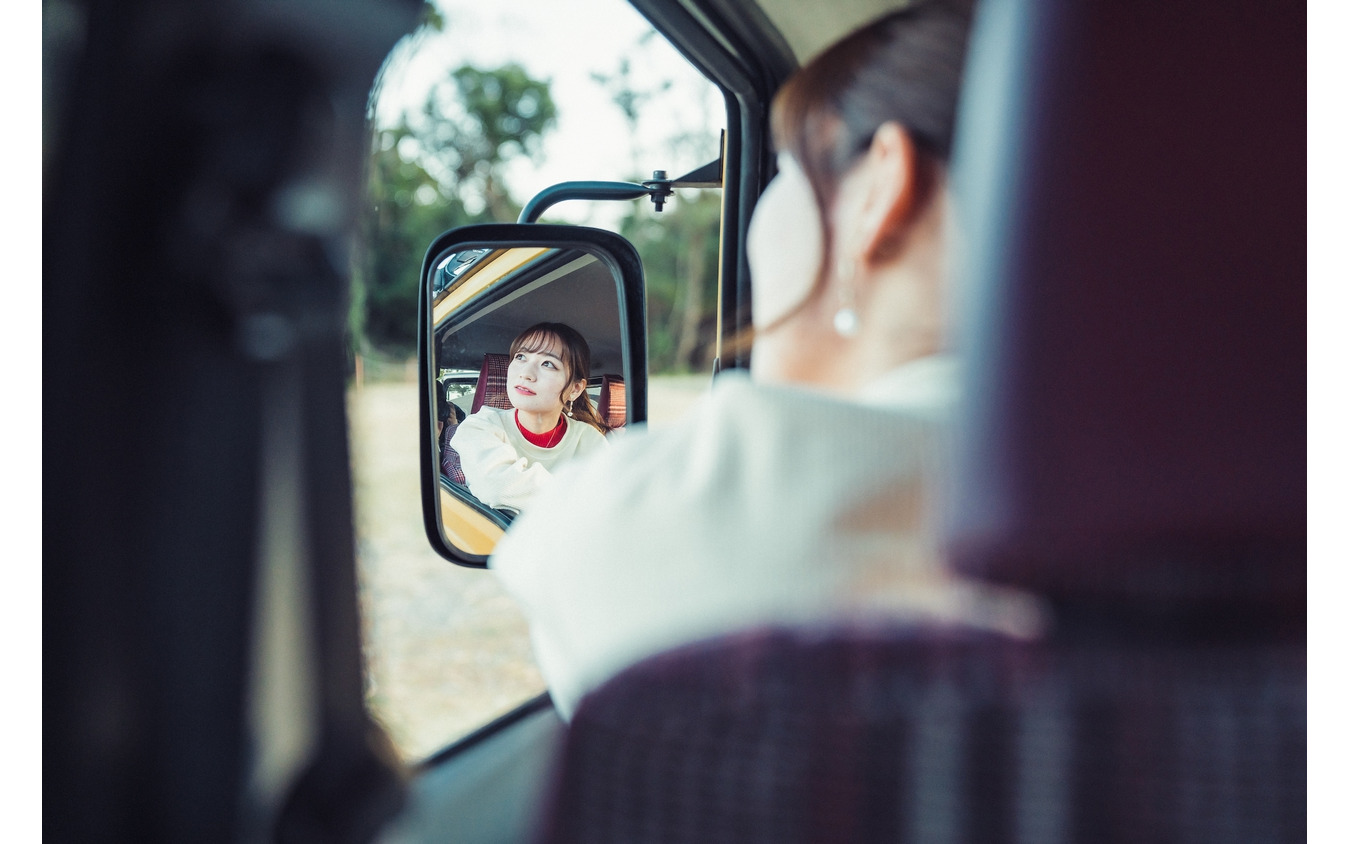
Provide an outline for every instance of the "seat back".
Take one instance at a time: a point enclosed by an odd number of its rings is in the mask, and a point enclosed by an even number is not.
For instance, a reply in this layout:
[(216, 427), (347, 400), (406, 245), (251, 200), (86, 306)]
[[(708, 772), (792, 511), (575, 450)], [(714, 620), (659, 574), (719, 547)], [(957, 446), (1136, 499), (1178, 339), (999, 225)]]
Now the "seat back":
[[(509, 355), (494, 353), (486, 353), (483, 360), (471, 405), (471, 412), (475, 413), (485, 405), (507, 411), (512, 408), (506, 390), (506, 383)], [(441, 473), (457, 484), (464, 485), (466, 481), (459, 454), (451, 445), (451, 440), (458, 426), (457, 422), (445, 425), (441, 439)]]
[(442, 433), (441, 442), (441, 473), (457, 484), (463, 485), (467, 483), (462, 467), (460, 457), (455, 449), (451, 446), (451, 441), (459, 423), (447, 424)]
[(583, 700), (572, 722), (544, 826), (546, 842), (606, 842), (788, 844), (812, 842), (1219, 841), (1301, 842), (1306, 840), (1305, 666), (1301, 648), (1286, 645), (1030, 644), (986, 634), (913, 628), (884, 630), (757, 630), (669, 652), (634, 667)]
[(968, 377), (948, 529), (950, 555), (958, 568), (979, 578), (1029, 588), (1064, 603), (1248, 606), (1254, 613), (1303, 614), (1306, 594), (1306, 497), (1305, 28), (1300, 10), (1271, 18), (1256, 6), (1196, 1), (1155, 16), (1124, 0), (1022, 4), (992, 0), (982, 5), (963, 99), (954, 165), (964, 304), (960, 339)]

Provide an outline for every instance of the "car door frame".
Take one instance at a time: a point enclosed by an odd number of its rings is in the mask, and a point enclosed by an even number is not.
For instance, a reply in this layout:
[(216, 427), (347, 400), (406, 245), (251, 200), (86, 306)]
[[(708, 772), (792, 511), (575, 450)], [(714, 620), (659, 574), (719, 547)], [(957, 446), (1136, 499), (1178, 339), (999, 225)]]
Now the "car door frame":
[[(776, 170), (769, 135), (768, 112), (773, 93), (798, 66), (791, 51), (762, 12), (723, 0), (628, 0), (662, 36), (722, 92), (726, 111), (720, 259), (718, 284), (717, 359), (714, 369), (749, 368), (749, 349), (732, 341), (751, 327), (751, 290), (745, 240), (753, 207)], [(525, 702), (434, 754), (418, 767), (418, 777), (428, 784), (453, 781), (468, 795), (475, 789), (463, 785), (463, 779), (479, 776), (477, 758), (494, 754), (515, 754), (515, 759), (498, 761), (515, 766), (551, 765), (554, 731), (540, 726), (540, 722), (555, 718), (546, 693)], [(536, 813), (549, 782), (546, 778), (517, 780), (533, 783), (512, 795), (496, 794), (498, 800), (511, 800), (521, 814)], [(523, 745), (515, 740), (516, 732), (535, 729), (538, 737)], [(456, 811), (442, 803), (440, 809), (447, 818)]]

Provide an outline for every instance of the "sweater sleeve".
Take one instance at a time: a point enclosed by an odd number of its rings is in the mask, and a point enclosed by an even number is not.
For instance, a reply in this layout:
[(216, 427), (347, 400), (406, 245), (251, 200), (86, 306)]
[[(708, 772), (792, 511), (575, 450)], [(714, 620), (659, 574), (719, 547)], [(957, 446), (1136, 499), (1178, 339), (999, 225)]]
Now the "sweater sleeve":
[(521, 511), (539, 488), (550, 482), (551, 476), (546, 467), (519, 454), (509, 442), (493, 414), (480, 411), (460, 424), (452, 439), (453, 446), (459, 454), (466, 482), (471, 492), (490, 507)]

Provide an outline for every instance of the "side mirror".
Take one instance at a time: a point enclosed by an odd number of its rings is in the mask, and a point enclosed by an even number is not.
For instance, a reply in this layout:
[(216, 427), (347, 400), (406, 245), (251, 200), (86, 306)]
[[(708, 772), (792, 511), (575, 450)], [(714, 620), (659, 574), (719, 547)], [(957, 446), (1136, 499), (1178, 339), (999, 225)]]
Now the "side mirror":
[[(615, 233), (585, 227), (537, 224), (484, 224), (460, 227), (440, 235), (429, 247), (422, 267), (419, 322), (420, 424), (424, 524), (431, 544), (443, 557), (465, 566), (482, 567), (515, 514), (487, 506), (473, 494), (449, 442), (457, 425), (484, 405), (510, 409), (504, 376), (510, 344), (524, 329), (541, 322), (561, 322), (577, 330), (591, 348), (591, 374), (586, 391), (603, 419), (614, 429), (647, 420), (647, 364), (645, 287), (639, 255), (629, 242)], [(437, 391), (449, 402), (441, 405)]]

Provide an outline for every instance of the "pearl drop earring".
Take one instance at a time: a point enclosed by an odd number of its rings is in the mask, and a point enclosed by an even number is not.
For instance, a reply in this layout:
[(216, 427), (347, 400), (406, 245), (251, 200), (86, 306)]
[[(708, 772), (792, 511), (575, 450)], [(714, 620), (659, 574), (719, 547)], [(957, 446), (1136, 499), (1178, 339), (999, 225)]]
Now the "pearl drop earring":
[(859, 317), (854, 307), (852, 283), (855, 270), (855, 263), (851, 260), (845, 259), (840, 262), (839, 276), (840, 280), (839, 307), (834, 316), (833, 321), (834, 330), (843, 338), (852, 338), (857, 335), (859, 328)]

